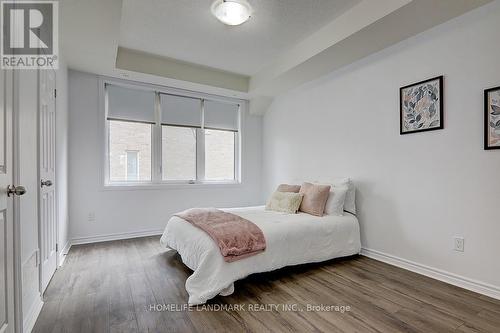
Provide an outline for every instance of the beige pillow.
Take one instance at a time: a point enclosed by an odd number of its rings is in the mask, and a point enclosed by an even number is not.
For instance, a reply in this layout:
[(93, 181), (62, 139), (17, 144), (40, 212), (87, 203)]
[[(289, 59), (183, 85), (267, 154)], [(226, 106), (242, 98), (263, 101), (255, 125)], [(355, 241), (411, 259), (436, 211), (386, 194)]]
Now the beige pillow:
[(318, 216), (323, 216), (325, 206), (329, 196), (331, 185), (326, 185), (312, 184), (306, 182), (302, 184), (299, 194), (303, 194), (303, 199), (300, 206), (300, 211), (313, 215)]
[(288, 192), (299, 193), (301, 185), (297, 185), (281, 184), (280, 184), (276, 190), (276, 191), (283, 192)]
[(269, 210), (293, 214), (297, 213), (301, 203), (302, 199), (302, 194), (289, 192), (283, 192), (275, 191), (272, 195), (269, 201), (266, 206), (266, 210)]

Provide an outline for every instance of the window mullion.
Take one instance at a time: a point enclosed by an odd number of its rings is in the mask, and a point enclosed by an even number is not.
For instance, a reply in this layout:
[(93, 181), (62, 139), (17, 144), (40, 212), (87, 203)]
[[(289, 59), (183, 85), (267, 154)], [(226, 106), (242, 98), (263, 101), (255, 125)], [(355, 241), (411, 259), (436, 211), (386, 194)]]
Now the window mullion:
[(234, 163), (233, 168), (234, 166), (234, 180), (239, 182), (240, 178), (240, 168), (239, 159), (240, 161), (239, 154), (239, 133), (235, 132), (233, 137), (234, 143), (234, 149), (233, 153)]
[(160, 97), (158, 91), (155, 94), (155, 124), (153, 125), (152, 150), (152, 179), (153, 183), (157, 183), (161, 182), (162, 178), (161, 165), (162, 161), (161, 157), (162, 145), (161, 139), (162, 135), (161, 126), (161, 114)]
[(245, 105), (239, 104), (238, 107), (238, 125), (237, 123), (238, 130), (235, 134), (235, 150), (234, 155), (235, 177), (235, 181), (240, 182), (242, 181), (241, 174), (242, 176), (242, 158), (243, 160), (242, 151), (242, 136), (243, 128), (242, 124), (243, 124), (244, 111)]
[(203, 182), (205, 179), (205, 138), (204, 121), (205, 115), (204, 108), (204, 104), (205, 100), (203, 98), (201, 101), (201, 128), (196, 130), (196, 155), (197, 177), (197, 181)]
[(205, 179), (205, 140), (204, 129), (197, 129), (196, 132), (196, 154), (197, 176), (197, 181), (204, 181)]

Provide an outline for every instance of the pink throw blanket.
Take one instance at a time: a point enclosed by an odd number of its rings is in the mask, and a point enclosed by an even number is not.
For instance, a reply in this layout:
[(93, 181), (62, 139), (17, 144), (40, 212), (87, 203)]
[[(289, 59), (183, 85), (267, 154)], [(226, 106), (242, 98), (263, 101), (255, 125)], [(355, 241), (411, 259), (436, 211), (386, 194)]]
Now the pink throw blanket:
[(174, 215), (183, 219), (206, 232), (217, 244), (223, 257), (226, 262), (230, 262), (242, 259), (263, 252), (266, 247), (266, 243), (263, 233), (259, 227), (250, 221), (234, 214), (229, 213), (213, 208), (192, 208)]

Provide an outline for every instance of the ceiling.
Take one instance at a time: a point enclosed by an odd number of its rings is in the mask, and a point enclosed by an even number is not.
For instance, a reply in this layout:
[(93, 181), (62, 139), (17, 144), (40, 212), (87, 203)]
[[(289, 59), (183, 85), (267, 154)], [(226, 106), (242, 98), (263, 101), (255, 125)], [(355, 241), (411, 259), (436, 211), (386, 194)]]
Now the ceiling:
[(255, 12), (249, 21), (239, 26), (227, 26), (219, 22), (210, 12), (211, 0), (123, 0), (119, 43), (121, 47), (137, 50), (157, 55), (245, 75), (253, 75), (275, 58), (297, 43), (357, 4), (361, 0), (248, 0)]
[(241, 98), (250, 100), (250, 113), (263, 114), (277, 95), (356, 61), (488, 3), (493, 0), (248, 0), (255, 11), (248, 22), (234, 27), (223, 25), (212, 16), (210, 10), (211, 0), (60, 0), (60, 16), (61, 62), (67, 62), (68, 68), (109, 76), (207, 93)]

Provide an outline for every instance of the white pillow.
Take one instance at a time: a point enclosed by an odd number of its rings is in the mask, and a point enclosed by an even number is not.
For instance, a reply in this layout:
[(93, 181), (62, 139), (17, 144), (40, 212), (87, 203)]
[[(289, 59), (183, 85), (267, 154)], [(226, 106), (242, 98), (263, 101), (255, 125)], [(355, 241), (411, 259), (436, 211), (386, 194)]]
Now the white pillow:
[(344, 204), (348, 190), (348, 186), (336, 186), (331, 188), (328, 199), (326, 203), (324, 213), (327, 215), (332, 215), (339, 216), (343, 215), (344, 208)]
[(347, 187), (347, 191), (344, 203), (344, 211), (346, 211), (353, 214), (356, 214), (355, 195), (355, 188), (353, 183), (350, 178), (337, 178), (332, 181), (326, 182), (324, 183), (328, 183), (335, 188), (338, 187)]
[(334, 188), (337, 187), (347, 186), (348, 189), (347, 192), (344, 204), (344, 210), (353, 214), (356, 214), (355, 195), (355, 188), (353, 183), (351, 179), (349, 178), (340, 178), (342, 179), (335, 180), (333, 183)]
[(302, 202), (303, 194), (299, 193), (287, 192), (283, 192), (275, 191), (272, 195), (267, 204), (265, 209), (275, 211), (282, 212), (290, 214), (296, 214)]

